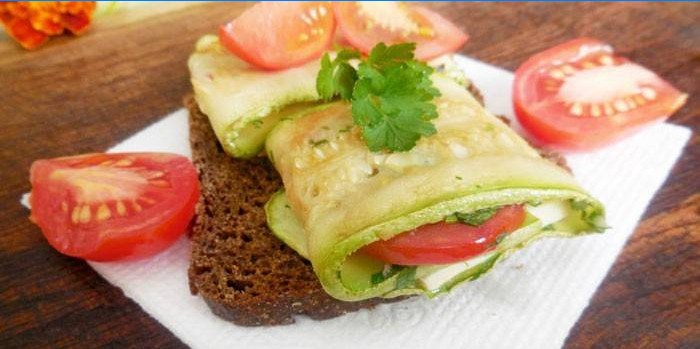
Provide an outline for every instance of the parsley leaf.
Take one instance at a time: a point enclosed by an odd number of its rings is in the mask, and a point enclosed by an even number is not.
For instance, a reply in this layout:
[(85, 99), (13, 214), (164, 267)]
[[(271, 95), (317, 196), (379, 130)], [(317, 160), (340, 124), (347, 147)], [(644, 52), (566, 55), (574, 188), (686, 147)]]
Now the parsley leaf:
[(456, 212), (455, 215), (458, 221), (473, 226), (480, 226), (492, 217), (499, 209), (494, 207), (492, 208), (487, 208), (467, 213)]
[(431, 121), (438, 117), (437, 108), (431, 101), (440, 94), (429, 79), (434, 69), (414, 59), (415, 43), (407, 43), (388, 46), (381, 43), (374, 47), (367, 58), (361, 61), (356, 71), (348, 62), (350, 59), (359, 58), (359, 52), (350, 50), (341, 50), (332, 62), (326, 53), (321, 62), (321, 69), (317, 78), (317, 90), (322, 98), (329, 100), (336, 96), (352, 101), (353, 122), (362, 129), (363, 138), (371, 151), (407, 151), (413, 148), (420, 137), (435, 134), (436, 130)]
[(390, 46), (387, 46), (383, 43), (378, 43), (373, 49), (368, 57), (367, 62), (371, 65), (382, 69), (399, 64), (405, 61), (411, 61), (414, 57), (413, 52), (417, 44), (413, 43), (403, 43)]
[(352, 91), (357, 79), (357, 71), (347, 62), (350, 60), (360, 58), (359, 52), (355, 50), (346, 49), (338, 52), (334, 60), (332, 62), (328, 53), (324, 54), (321, 61), (321, 68), (317, 76), (316, 85), (317, 91), (324, 100), (328, 101), (338, 95), (344, 99), (350, 99), (352, 96)]

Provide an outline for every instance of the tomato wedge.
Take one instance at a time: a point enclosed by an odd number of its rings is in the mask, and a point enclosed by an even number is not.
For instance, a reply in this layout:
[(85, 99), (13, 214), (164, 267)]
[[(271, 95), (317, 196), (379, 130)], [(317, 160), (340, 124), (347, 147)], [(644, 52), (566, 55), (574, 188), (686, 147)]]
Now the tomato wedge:
[(515, 76), (513, 98), (517, 118), (527, 132), (539, 143), (545, 146), (561, 150), (589, 150), (603, 146), (630, 134), (649, 123), (666, 119), (685, 103), (687, 96), (649, 70), (622, 57), (614, 55), (612, 47), (598, 40), (587, 38), (578, 38), (532, 56), (517, 69)]
[(231, 52), (247, 62), (260, 68), (273, 70), (294, 67), (319, 57), (325, 49), (329, 47), (334, 34), (335, 26), (335, 21), (329, 4), (321, 2), (262, 2), (251, 7), (234, 20), (220, 27), (219, 37), (223, 45)]
[(420, 6), (399, 2), (341, 2), (332, 4), (338, 23), (340, 32), (345, 40), (363, 53), (368, 54), (375, 45), (382, 42), (388, 45), (406, 42), (413, 42), (417, 44), (415, 55), (419, 60), (428, 60), (446, 53), (455, 52), (468, 40), (468, 36), (451, 22), (435, 12)]
[(411, 231), (403, 233), (385, 241), (377, 241), (362, 248), (361, 252), (387, 263), (399, 265), (427, 265), (455, 263), (483, 253), (493, 246), (501, 234), (509, 233), (521, 227), (526, 217), (525, 211), (522, 205), (503, 206), (487, 221), (477, 227), (461, 223), (438, 223), (425, 225)]
[(161, 153), (125, 153), (121, 154), (93, 154), (34, 161), (30, 171), (32, 189), (30, 201), (32, 207), (31, 220), (39, 226), (50, 244), (61, 253), (90, 260), (103, 261), (140, 258), (156, 254), (171, 245), (186, 229), (193, 215), (199, 196), (199, 185), (195, 168), (188, 159), (180, 155)]

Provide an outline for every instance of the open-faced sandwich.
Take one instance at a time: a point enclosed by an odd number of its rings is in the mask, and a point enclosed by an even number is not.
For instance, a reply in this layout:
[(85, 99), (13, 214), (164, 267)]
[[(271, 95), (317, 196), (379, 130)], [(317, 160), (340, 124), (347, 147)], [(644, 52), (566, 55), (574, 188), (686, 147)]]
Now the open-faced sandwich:
[[(543, 237), (573, 237), (605, 230), (604, 206), (578, 185), (559, 157), (533, 147), (510, 128), (507, 121), (486, 111), (478, 91), (450, 56), (466, 42), (468, 35), (437, 13), (419, 6), (393, 2), (348, 3), (258, 3), (221, 28), (219, 34), (202, 36), (188, 62), (194, 94), (185, 98), (190, 114), (190, 140), (194, 165), (184, 156), (164, 153), (97, 153), (34, 161), (31, 170), (31, 218), (56, 250), (70, 256), (99, 261), (145, 258), (165, 250), (192, 225), (192, 252), (189, 273), (191, 293), (200, 294), (215, 313), (240, 325), (269, 325), (291, 323), (296, 313), (322, 319), (414, 295), (437, 296), (478, 277), (521, 248)], [(613, 53), (612, 47), (596, 39), (578, 38), (530, 57), (516, 72), (512, 94), (517, 118), (537, 143), (563, 150), (588, 150), (613, 142), (653, 122), (662, 121), (683, 105), (687, 96), (649, 70)]]
[[(417, 294), (435, 296), (482, 275), (507, 256), (535, 240), (548, 236), (574, 236), (600, 231), (604, 226), (604, 207), (581, 188), (569, 172), (546, 159), (476, 99), (472, 85), (448, 56), (466, 41), (466, 35), (436, 13), (420, 7), (395, 3), (371, 4), (257, 4), (221, 30), (220, 36), (202, 36), (188, 62), (195, 96), (189, 100), (193, 154), (204, 192), (194, 227), (194, 244), (190, 272), (192, 290), (201, 294), (216, 313), (243, 325), (290, 323), (298, 312), (322, 319), (392, 298)], [(331, 39), (336, 17), (344, 39), (355, 47), (327, 51), (329, 39), (309, 57), (280, 60), (269, 46), (291, 41), (293, 46), (322, 31)], [(288, 16), (310, 27), (308, 35), (288, 28), (281, 33), (250, 33), (249, 21), (277, 16)]]

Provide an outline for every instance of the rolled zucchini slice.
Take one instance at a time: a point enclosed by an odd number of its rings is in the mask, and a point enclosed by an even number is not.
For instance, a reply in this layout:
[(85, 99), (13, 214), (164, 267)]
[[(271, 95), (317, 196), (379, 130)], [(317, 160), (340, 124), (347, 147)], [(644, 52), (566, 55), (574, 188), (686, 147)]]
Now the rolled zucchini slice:
[[(412, 150), (400, 153), (374, 153), (369, 151), (353, 123), (349, 105), (341, 101), (313, 108), (294, 118), (283, 121), (269, 134), (265, 149), (283, 179), (284, 189), (273, 196), (266, 206), (268, 224), (275, 235), (310, 261), (324, 288), (330, 295), (340, 300), (355, 301), (375, 297), (391, 297), (422, 293), (431, 297), (447, 291), (461, 282), (477, 278), (505, 257), (534, 240), (547, 236), (573, 236), (600, 231), (604, 225), (604, 209), (600, 202), (586, 193), (568, 172), (542, 157), (504, 123), (484, 109), (459, 83), (441, 74), (433, 74), (433, 82), (443, 95), (436, 100), (439, 116), (435, 121), (437, 134), (421, 139)], [(444, 221), (456, 213), (466, 213), (513, 204), (526, 204), (527, 218), (522, 226), (502, 239), (491, 249), (466, 261), (447, 265), (401, 266), (389, 265), (358, 252), (360, 248), (375, 241), (388, 239), (423, 225)]]
[(319, 99), (315, 84), (315, 78), (320, 68), (320, 60), (316, 60), (299, 67), (278, 71), (266, 71), (258, 69), (239, 59), (225, 49), (215, 35), (206, 35), (199, 39), (188, 62), (195, 98), (202, 112), (207, 115), (214, 131), (224, 150), (233, 157), (248, 158), (256, 155), (264, 149), (265, 138), (269, 132), (280, 120), (308, 107)]
[[(205, 35), (198, 40), (188, 62), (195, 98), (202, 112), (207, 115), (218, 139), (224, 150), (232, 156), (239, 158), (251, 158), (263, 150), (267, 135), (280, 121), (308, 108), (315, 106), (320, 99), (316, 89), (316, 77), (320, 69), (320, 59), (298, 67), (276, 71), (265, 71), (251, 66), (226, 50), (215, 35)], [(447, 55), (431, 61), (431, 65), (444, 72), (448, 76), (466, 87), (470, 83), (451, 56)]]

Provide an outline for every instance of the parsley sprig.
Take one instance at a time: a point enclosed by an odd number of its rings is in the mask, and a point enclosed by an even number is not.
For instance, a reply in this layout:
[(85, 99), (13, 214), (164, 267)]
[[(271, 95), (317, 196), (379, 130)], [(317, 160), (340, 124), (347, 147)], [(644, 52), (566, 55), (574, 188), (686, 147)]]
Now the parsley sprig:
[[(415, 43), (406, 43), (388, 46), (382, 43), (374, 47), (367, 58), (362, 59), (358, 51), (347, 49), (339, 51), (332, 61), (327, 53), (322, 58), (320, 71), (317, 77), (317, 91), (322, 98), (328, 101), (338, 96), (342, 99), (351, 100), (353, 121), (361, 128), (363, 137), (370, 150), (374, 152), (380, 151), (399, 152), (411, 150), (422, 136), (429, 136), (436, 133), (436, 129), (431, 121), (438, 116), (436, 106), (431, 101), (441, 94), (433, 85), (430, 79), (433, 69), (424, 63), (416, 60), (413, 53), (415, 49)], [(357, 70), (348, 62), (353, 59), (360, 59)]]

